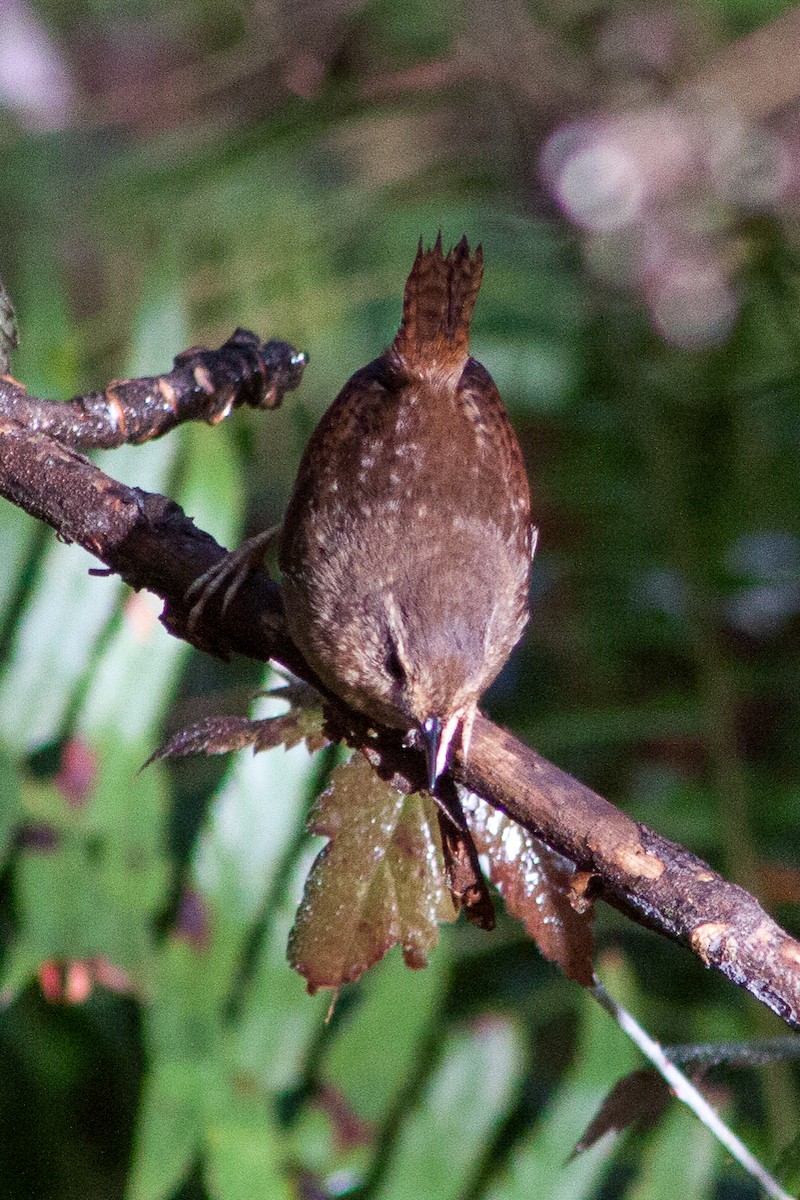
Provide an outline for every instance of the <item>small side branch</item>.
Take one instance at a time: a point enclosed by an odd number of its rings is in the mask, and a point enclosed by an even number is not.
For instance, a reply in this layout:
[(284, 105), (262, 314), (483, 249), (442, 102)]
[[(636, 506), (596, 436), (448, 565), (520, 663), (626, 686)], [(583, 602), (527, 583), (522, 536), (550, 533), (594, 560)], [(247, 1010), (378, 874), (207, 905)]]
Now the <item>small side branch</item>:
[(215, 424), (226, 418), (235, 407), (245, 404), (257, 408), (274, 408), (280, 404), (285, 393), (298, 387), (308, 356), (282, 341), (263, 342), (248, 330), (238, 329), (218, 350), (195, 347), (175, 357), (173, 369), (166, 375), (111, 382), (103, 392), (91, 393), (64, 403), (43, 400), (30, 396), (23, 385), (8, 376), (0, 376), (0, 419), (7, 418), (32, 430), (48, 434), (64, 445), (83, 450), (116, 448), (126, 443), (141, 443), (165, 434), (183, 421), (197, 419)]

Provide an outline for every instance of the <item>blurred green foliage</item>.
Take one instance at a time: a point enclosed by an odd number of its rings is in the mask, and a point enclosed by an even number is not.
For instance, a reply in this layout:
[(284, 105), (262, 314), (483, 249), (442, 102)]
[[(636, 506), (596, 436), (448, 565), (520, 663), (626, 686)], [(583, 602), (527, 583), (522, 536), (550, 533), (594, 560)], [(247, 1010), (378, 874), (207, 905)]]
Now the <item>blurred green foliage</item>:
[[(663, 333), (643, 290), (607, 268), (632, 247), (570, 227), (544, 186), (538, 162), (544, 136), (586, 108), (613, 110), (672, 82), (678, 64), (643, 70), (632, 33), (674, 23), (689, 61), (784, 11), (747, 0), (677, 11), (556, 0), (542, 6), (398, 3), (104, 5), (46, 0), (10, 14), (0, 38), (30, 85), (24, 102), (0, 70), (1, 274), (17, 313), (21, 342), (11, 369), (35, 394), (65, 398), (126, 374), (159, 373), (192, 342), (220, 343), (237, 324), (292, 341), (311, 355), (303, 386), (277, 413), (253, 414), (102, 458), (110, 474), (170, 495), (224, 544), (279, 521), (304, 439), (345, 378), (390, 341), (418, 237), (483, 241), (487, 266), (472, 348), (494, 373), (524, 443), (541, 533), (529, 636), (486, 701), (492, 714), (593, 787), (755, 890), (788, 926), (800, 929), (800, 841), (797, 837), (800, 597), (797, 232), (790, 198), (775, 197), (758, 212), (715, 201), (701, 213), (725, 259), (738, 315), (725, 335), (689, 349)], [(427, 972), (408, 973), (394, 954), (338, 999), (332, 1018), (285, 963), (285, 943), (314, 846), (303, 832), (303, 812), (335, 762), (302, 750), (138, 768), (169, 731), (208, 711), (244, 711), (260, 679), (252, 664), (208, 662), (164, 634), (150, 599), (86, 574), (92, 561), (7, 504), (0, 509), (2, 804), (0, 808), (0, 1191), (11, 1200), (364, 1196), (381, 1200), (489, 1200), (755, 1196), (689, 1115), (673, 1106), (656, 1130), (632, 1132), (566, 1160), (605, 1094), (639, 1060), (609, 1018), (540, 958), (509, 918), (490, 937), (462, 924), (445, 929)], [(598, 928), (601, 976), (661, 1041), (740, 1039), (779, 1031), (777, 1022), (686, 953), (603, 911)], [(797, 1075), (775, 1067), (715, 1074), (716, 1102), (768, 1166), (798, 1134)], [(622, 28), (629, 40), (623, 65), (597, 50)]]

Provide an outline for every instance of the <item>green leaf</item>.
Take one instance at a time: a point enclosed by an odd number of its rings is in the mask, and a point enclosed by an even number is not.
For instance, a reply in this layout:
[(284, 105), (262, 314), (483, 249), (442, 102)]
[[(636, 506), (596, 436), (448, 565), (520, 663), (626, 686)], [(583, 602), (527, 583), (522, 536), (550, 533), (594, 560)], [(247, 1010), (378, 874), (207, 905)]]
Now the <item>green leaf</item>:
[[(148, 592), (134, 593), (115, 580), (115, 593), (122, 606), (121, 620), (104, 646), (92, 667), (80, 719), (80, 729), (92, 738), (109, 731), (137, 750), (137, 770), (153, 747), (156, 731), (188, 647), (166, 634), (157, 621), (162, 602)], [(185, 346), (186, 337), (181, 286), (163, 267), (150, 265), (151, 276), (140, 305), (128, 367), (131, 375), (168, 369), (172, 356)], [(178, 457), (182, 452), (190, 461), (199, 456), (186, 448), (186, 429), (181, 429), (166, 437), (138, 446), (126, 445), (104, 457), (103, 466), (111, 475), (133, 486), (156, 492), (166, 491)], [(197, 464), (192, 464), (195, 471), (203, 469)]]
[[(174, 1175), (203, 1152), (207, 1160), (209, 1184), (220, 1200), (244, 1194), (285, 1197), (287, 1191), (275, 1152), (279, 1136), (263, 1098), (283, 1071), (298, 1077), (307, 1044), (322, 1018), (322, 1009), (303, 995), (300, 980), (286, 969), (284, 945), (290, 914), (271, 924), (266, 971), (262, 960), (241, 1011), (231, 1025), (227, 1013), (240, 970), (241, 954), (253, 920), (296, 833), (314, 765), (303, 746), (290, 751), (277, 750), (258, 755), (240, 754), (216, 801), (194, 858), (185, 915), (179, 916), (178, 928), (157, 955), (146, 1029), (156, 1081), (165, 1070), (167, 1079), (198, 1080), (193, 1095), (181, 1094), (180, 1153), (164, 1155), (157, 1144), (157, 1116), (144, 1116), (142, 1129), (155, 1131), (138, 1142), (132, 1176), (144, 1200), (156, 1200), (174, 1187)], [(292, 1056), (291, 1029), (300, 1026), (296, 1059)], [(156, 1090), (151, 1103), (158, 1107), (160, 1093)]]
[[(618, 1078), (629, 1073), (639, 1061), (636, 1049), (617, 1026), (585, 992), (580, 997), (580, 1036), (573, 1057), (574, 1064), (563, 1077), (531, 1135), (518, 1147), (506, 1178), (489, 1191), (489, 1200), (528, 1200), (535, 1196), (546, 1196), (548, 1200), (586, 1200), (608, 1169), (608, 1148), (605, 1140), (569, 1161), (568, 1157)], [(630, 982), (618, 964), (603, 972), (615, 994), (630, 991)]]
[(226, 1086), (224, 1062), (219, 1054), (221, 1043), (221, 1013), (227, 980), (212, 964), (208, 946), (217, 931), (201, 911), (196, 922), (202, 930), (184, 928), (169, 938), (162, 947), (153, 965), (145, 1025), (148, 1047), (149, 1071), (142, 1101), (131, 1169), (128, 1200), (157, 1200), (169, 1196), (195, 1159), (199, 1157), (215, 1096)]
[[(294, 1085), (302, 1071), (307, 1047), (324, 1015), (324, 1006), (309, 1001), (298, 978), (287, 969), (285, 958), (286, 939), (295, 907), (291, 901), (276, 901), (265, 913), (264, 905), (286, 860), (287, 853), (297, 838), (309, 793), (317, 774), (316, 764), (303, 745), (290, 750), (276, 749), (255, 756), (249, 752), (238, 754), (216, 798), (195, 854), (191, 870), (192, 900), (206, 932), (192, 987), (198, 987), (218, 1019), (233, 998), (238, 1004), (236, 1020), (221, 1033), (230, 1071), (257, 1079), (261, 1088), (276, 1090)], [(258, 955), (247, 978), (244, 996), (239, 995), (241, 958), (257, 916), (266, 917)], [(191, 1037), (192, 1015), (185, 1014), (185, 1031), (179, 1009), (171, 1016), (182, 1036)], [(170, 1001), (175, 989), (171, 986), (159, 1001), (162, 1006)], [(174, 1031), (166, 1036), (166, 1046), (175, 1037)]]
[(4, 610), (15, 595), (21, 584), (21, 573), (30, 555), (33, 542), (40, 536), (40, 528), (28, 514), (16, 506), (4, 500), (0, 504), (0, 543), (3, 548), (3, 569), (0, 573), (0, 610)]
[(406, 963), (414, 968), (427, 965), (427, 955), (438, 939), (438, 923), (455, 918), (455, 909), (444, 872), (437, 815), (433, 799), (422, 793), (406, 796), (382, 781), (362, 756), (357, 755), (334, 771), (330, 786), (318, 800), (308, 824), (311, 831), (331, 839), (319, 855), (310, 873), (289, 946), (290, 963), (306, 978), (310, 992), (322, 987), (336, 988), (359, 977), (395, 944), (401, 944)]
[(423, 1197), (427, 1200), (455, 1200), (465, 1194), (465, 1188), (499, 1122), (503, 1119), (522, 1076), (525, 1059), (522, 1041), (514, 1023), (494, 1017), (467, 1031), (450, 1035), (442, 1045), (440, 1064), (414, 1110), (407, 1115), (383, 1183), (376, 1192), (376, 1200), (406, 1200), (410, 1197)]
[(88, 794), (77, 801), (64, 793), (59, 774), (53, 783), (27, 782), (23, 792), (23, 813), (35, 832), (32, 840), (24, 845), (14, 861), (14, 888), (20, 914), (18, 933), (5, 966), (4, 982), (13, 992), (46, 960), (102, 957), (140, 982), (145, 977), (152, 952), (153, 924), (170, 878), (163, 848), (166, 799), (162, 775), (153, 771), (148, 778), (134, 774), (140, 757), (111, 736), (104, 741), (84, 745), (82, 752), (96, 773), (87, 783)]
[(12, 747), (27, 750), (52, 740), (60, 731), (78, 685), (91, 662), (96, 641), (112, 612), (117, 600), (118, 586), (113, 580), (92, 578), (87, 573), (98, 562), (79, 547), (53, 543), (49, 545), (24, 612), (19, 622), (0, 686), (0, 701), (5, 737)]
[(213, 1093), (219, 1082), (212, 1065), (187, 1059), (164, 1060), (153, 1068), (146, 1079), (141, 1100), (131, 1168), (125, 1200), (166, 1200), (185, 1177), (198, 1154), (202, 1139), (204, 1097)]
[(244, 932), (259, 909), (289, 848), (297, 837), (316, 772), (314, 759), (302, 744), (290, 750), (278, 748), (255, 755), (247, 751), (235, 756), (231, 770), (216, 797), (194, 858), (193, 875), (198, 890)]
[(271, 1111), (262, 1098), (248, 1092), (246, 1082), (235, 1083), (216, 1095), (214, 1102), (215, 1115), (209, 1123), (205, 1136), (206, 1178), (210, 1194), (216, 1200), (293, 1200), (297, 1193), (290, 1182), (286, 1166), (282, 1160), (280, 1139)]
[(775, 1174), (781, 1181), (786, 1189), (791, 1193), (800, 1193), (800, 1134), (798, 1134), (783, 1149), (778, 1160)]
[(18, 767), (11, 757), (4, 749), (0, 748), (0, 869), (5, 865), (21, 815), (21, 788)]
[(286, 960), (286, 942), (293, 921), (296, 905), (289, 903), (274, 914), (269, 934), (264, 938), (242, 1008), (231, 1036), (230, 1055), (234, 1070), (252, 1075), (264, 1090), (279, 1094), (298, 1087), (307, 1071), (309, 1053), (323, 1026), (329, 1002), (323, 992), (314, 997), (308, 996), (302, 979), (288, 968)]
[[(426, 972), (410, 974), (398, 952), (392, 952), (365, 977), (357, 1006), (346, 1022), (329, 1041), (321, 1069), (321, 1079), (342, 1094), (350, 1107), (363, 1121), (378, 1122), (384, 1118), (398, 1095), (413, 1077), (418, 1066), (420, 1052), (431, 1031), (431, 1024), (441, 1005), (450, 961), (448, 938), (444, 937)], [(389, 1035), (391, 1039), (391, 1054), (377, 1053)]]
[(15, 992), (45, 960), (53, 959), (92, 958), (101, 957), (126, 970), (138, 969), (147, 957), (151, 934), (149, 914), (136, 903), (136, 879), (131, 879), (127, 887), (117, 886), (114, 870), (107, 872), (94, 840), (80, 831), (65, 829), (49, 833), (54, 843), (48, 848), (27, 848), (19, 855), (14, 874), (15, 892), (20, 914), (19, 930), (4, 967), (3, 986), (7, 993)]
[[(78, 343), (70, 316), (63, 277), (57, 268), (60, 258), (57, 248), (53, 213), (47, 204), (36, 204), (30, 200), (31, 219), (20, 245), (20, 265), (18, 281), (14, 284), (14, 300), (21, 336), (20, 347), (15, 356), (15, 369), (19, 379), (33, 395), (43, 398), (68, 398), (78, 391)], [(42, 164), (30, 163), (32, 178)]]
[[(143, 738), (163, 709), (179, 660), (186, 650), (157, 626), (159, 603), (145, 594), (131, 595), (116, 579), (90, 577), (88, 571), (98, 563), (80, 547), (63, 545), (50, 543), (17, 629), (0, 691), (6, 735), (12, 745), (25, 749), (45, 743), (58, 735), (81, 684), (87, 685), (81, 728), (92, 735), (106, 728), (127, 734), (130, 741)], [(182, 324), (167, 320), (167, 316), (181, 311), (180, 294), (173, 281), (162, 275), (142, 304), (132, 366), (164, 357), (167, 365), (185, 337)], [(138, 447), (124, 446), (103, 464), (117, 477), (151, 490), (164, 490), (179, 446), (179, 435)], [(95, 660), (99, 639), (124, 595), (125, 605), (122, 626)], [(163, 648), (155, 655), (154, 644), (163, 640)], [(153, 343), (161, 337), (160, 354)], [(221, 483), (229, 482), (225, 471)]]
[(717, 1194), (715, 1169), (720, 1157), (720, 1147), (711, 1134), (685, 1106), (673, 1103), (665, 1119), (650, 1136), (642, 1164), (636, 1179), (624, 1194), (624, 1200), (675, 1200), (676, 1195), (683, 1200), (705, 1200)]

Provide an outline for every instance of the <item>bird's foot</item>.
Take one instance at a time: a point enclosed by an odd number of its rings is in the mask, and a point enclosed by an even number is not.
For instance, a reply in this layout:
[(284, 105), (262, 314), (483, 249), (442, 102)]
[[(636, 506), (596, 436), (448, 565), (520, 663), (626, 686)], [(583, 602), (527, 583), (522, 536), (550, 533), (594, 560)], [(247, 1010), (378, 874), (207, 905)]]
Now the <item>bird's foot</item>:
[(247, 540), (236, 550), (228, 553), (194, 581), (186, 592), (186, 601), (196, 597), (190, 610), (187, 625), (189, 632), (194, 630), (210, 600), (220, 592), (224, 592), (220, 614), (224, 617), (231, 602), (250, 573), (262, 565), (267, 549), (280, 530), (281, 526), (275, 526)]

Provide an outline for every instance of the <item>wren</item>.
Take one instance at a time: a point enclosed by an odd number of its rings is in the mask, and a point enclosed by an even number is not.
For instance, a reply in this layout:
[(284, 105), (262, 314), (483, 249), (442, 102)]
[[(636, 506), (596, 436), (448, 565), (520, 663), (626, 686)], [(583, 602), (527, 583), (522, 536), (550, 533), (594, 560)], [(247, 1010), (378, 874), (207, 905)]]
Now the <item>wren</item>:
[(524, 460), (500, 396), (488, 371), (469, 355), (469, 329), (484, 270), (481, 246), (472, 256), (466, 238), (444, 255), (440, 234), (432, 251), (419, 249), (405, 288), (401, 326), (391, 346), (350, 378), (319, 424), (305, 450), (281, 532), (279, 554), (288, 631), (320, 679), (349, 705), (388, 725), (402, 729), (425, 751), (429, 786), (434, 789), (458, 733), (465, 757), (478, 702), (520, 637), (527, 620), (530, 565), (535, 539)]

